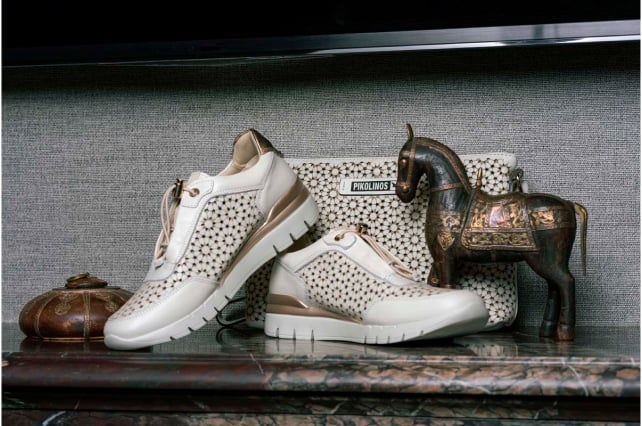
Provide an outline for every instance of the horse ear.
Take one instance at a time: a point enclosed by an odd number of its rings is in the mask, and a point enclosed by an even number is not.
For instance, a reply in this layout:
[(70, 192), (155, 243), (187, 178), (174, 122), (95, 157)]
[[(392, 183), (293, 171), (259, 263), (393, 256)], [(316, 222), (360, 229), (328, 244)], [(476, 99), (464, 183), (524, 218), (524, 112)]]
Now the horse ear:
[(406, 128), (408, 136), (408, 139), (409, 141), (413, 139), (414, 137), (413, 131), (411, 125), (408, 123), (406, 123)]
[(482, 185), (483, 170), (484, 169), (480, 168), (477, 170), (476, 187), (478, 189), (480, 189)]

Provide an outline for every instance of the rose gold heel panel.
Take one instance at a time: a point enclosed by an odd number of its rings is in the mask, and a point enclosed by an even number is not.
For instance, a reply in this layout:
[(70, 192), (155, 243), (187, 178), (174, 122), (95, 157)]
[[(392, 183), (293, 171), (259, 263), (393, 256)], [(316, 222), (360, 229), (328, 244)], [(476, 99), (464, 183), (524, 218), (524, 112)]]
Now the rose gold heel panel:
[(269, 140), (256, 130), (251, 128), (244, 131), (237, 135), (232, 146), (236, 146), (237, 143), (245, 143), (245, 141), (251, 142), (254, 147), (254, 150), (260, 155), (264, 154), (268, 152), (273, 151), (278, 152), (274, 147)]
[(265, 221), (259, 226), (246, 242), (237, 255), (232, 263), (221, 277), (220, 282), (224, 282), (229, 272), (255, 247), (257, 243), (287, 218), (307, 200), (310, 194), (306, 187), (297, 176), (295, 183), (281, 196), (267, 214)]
[(278, 294), (268, 294), (267, 301), (268, 305), (272, 304), (273, 305), (278, 306), (300, 308), (305, 309), (309, 308), (307, 305), (297, 298), (293, 296)]
[(354, 319), (316, 307), (310, 307), (295, 297), (293, 296), (277, 294), (268, 294), (268, 303), (266, 309), (266, 313), (271, 314), (277, 314), (299, 316), (328, 318), (351, 322), (357, 322)]
[(273, 221), (276, 220), (283, 215), (288, 215), (301, 205), (303, 204), (310, 194), (308, 190), (299, 178), (297, 177), (294, 183), (276, 202), (269, 211), (266, 217), (264, 226)]
[(262, 238), (287, 218), (298, 208), (305, 202), (309, 195), (309, 191), (298, 178), (295, 183), (275, 204), (268, 213), (264, 222), (255, 232), (250, 238), (239, 254), (239, 259), (243, 256)]

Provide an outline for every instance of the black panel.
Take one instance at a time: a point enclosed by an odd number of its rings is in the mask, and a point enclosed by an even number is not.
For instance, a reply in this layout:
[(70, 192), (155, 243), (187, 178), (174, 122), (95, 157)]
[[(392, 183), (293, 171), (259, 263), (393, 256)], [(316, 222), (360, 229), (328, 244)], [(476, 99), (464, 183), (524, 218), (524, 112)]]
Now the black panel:
[[(64, 1), (30, 2), (23, 0), (5, 0), (3, 4), (3, 44), (5, 65), (72, 61), (203, 58), (239, 54), (254, 55), (264, 50), (242, 47), (233, 52), (220, 51), (220, 44), (229, 39), (261, 39), (264, 45), (274, 37), (287, 37), (296, 50), (305, 50), (305, 40), (296, 39), (302, 36), (461, 28), (487, 27), (639, 19), (639, 2), (630, 0), (615, 2), (575, 0), (523, 2), (444, 1), (406, 2), (301, 2), (298, 7), (271, 2), (212, 2), (178, 1), (174, 2)], [(144, 43), (166, 43), (143, 47)], [(287, 47), (276, 49), (287, 54)], [(91, 53), (83, 48), (91, 45)]]

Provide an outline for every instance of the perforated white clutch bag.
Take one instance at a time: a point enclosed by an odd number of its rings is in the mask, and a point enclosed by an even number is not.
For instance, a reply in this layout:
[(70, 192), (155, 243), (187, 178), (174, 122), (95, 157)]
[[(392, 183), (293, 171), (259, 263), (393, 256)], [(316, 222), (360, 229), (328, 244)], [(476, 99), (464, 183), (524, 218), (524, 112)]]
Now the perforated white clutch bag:
[[(316, 240), (331, 229), (364, 223), (369, 226), (368, 233), (412, 269), (416, 280), (426, 282), (433, 260), (425, 243), (425, 220), (429, 194), (422, 179), (418, 186), (416, 198), (409, 204), (402, 203), (394, 193), (397, 170), (397, 157), (380, 157), (356, 160), (352, 159), (293, 159), (287, 160), (313, 195), (319, 207), (319, 221), (310, 233), (311, 240)], [(515, 264), (466, 264), (460, 276), (459, 285), (480, 295), (486, 304), (489, 314), (486, 330), (495, 329), (512, 324), (518, 311)], [(477, 171), (481, 167), (483, 171), (482, 189), (490, 194), (506, 193), (509, 189), (509, 174), (516, 166), (516, 159), (512, 154), (500, 153), (465, 155), (460, 157), (466, 168), (470, 182), (474, 185)], [(263, 323), (272, 261), (258, 270), (246, 283), (246, 320), (251, 326), (262, 327)]]

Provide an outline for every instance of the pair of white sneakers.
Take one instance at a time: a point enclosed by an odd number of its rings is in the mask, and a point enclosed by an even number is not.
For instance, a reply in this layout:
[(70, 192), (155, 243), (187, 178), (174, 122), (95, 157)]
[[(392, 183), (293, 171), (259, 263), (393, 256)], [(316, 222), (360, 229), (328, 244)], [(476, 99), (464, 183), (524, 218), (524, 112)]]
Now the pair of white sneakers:
[(224, 170), (215, 177), (197, 171), (186, 181), (177, 181), (164, 195), (161, 210), (163, 229), (157, 241), (153, 260), (143, 284), (126, 304), (109, 318), (104, 328), (105, 344), (112, 349), (133, 350), (180, 338), (203, 326), (228, 304), (246, 280), (267, 261), (278, 255), (272, 271), (264, 331), (268, 336), (293, 339), (337, 340), (381, 344), (466, 334), (482, 330), (489, 316), (481, 298), (471, 291), (435, 288), (413, 280), (411, 271), (367, 234), (366, 227), (333, 230), (319, 240), (300, 250), (284, 254), (287, 249), (319, 220), (317, 205), (307, 189), (269, 141), (254, 129), (240, 133), (234, 142), (232, 160)]

